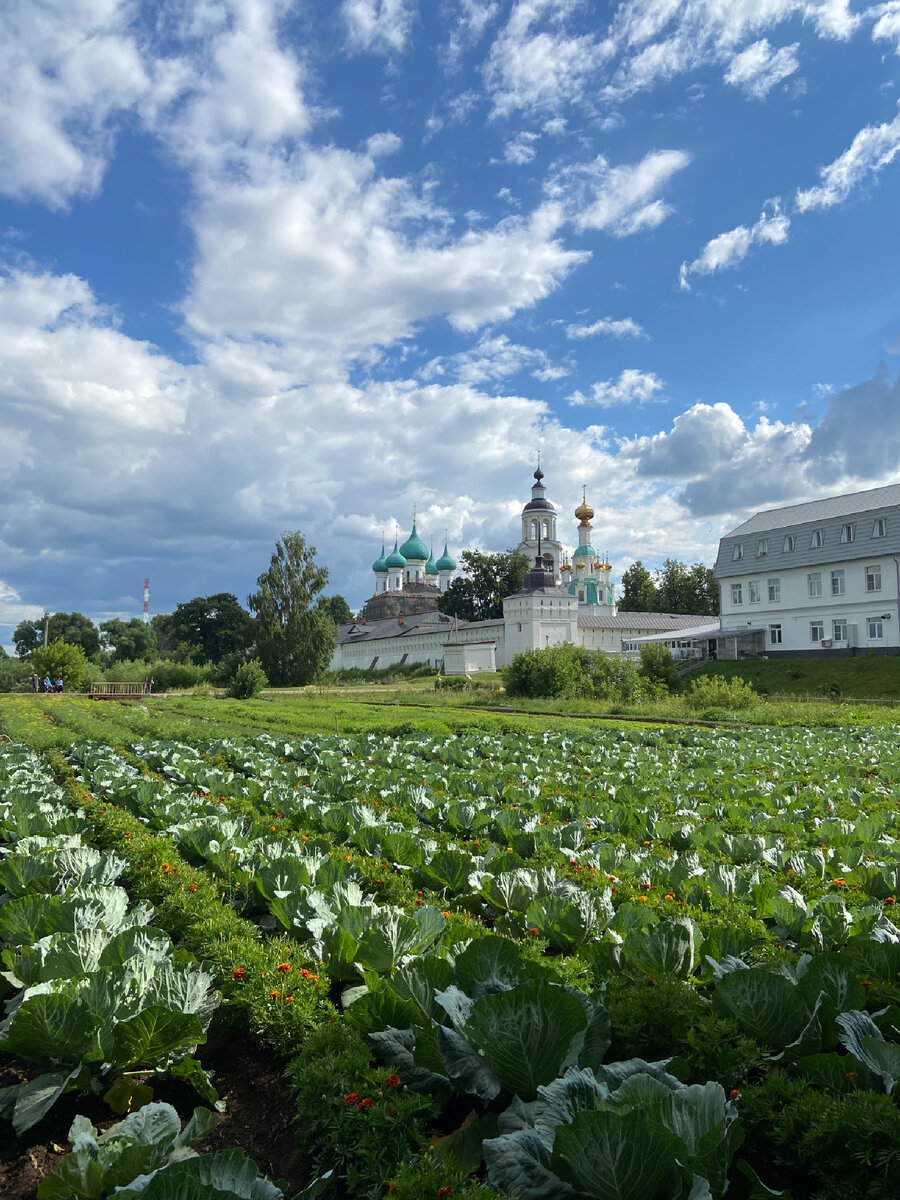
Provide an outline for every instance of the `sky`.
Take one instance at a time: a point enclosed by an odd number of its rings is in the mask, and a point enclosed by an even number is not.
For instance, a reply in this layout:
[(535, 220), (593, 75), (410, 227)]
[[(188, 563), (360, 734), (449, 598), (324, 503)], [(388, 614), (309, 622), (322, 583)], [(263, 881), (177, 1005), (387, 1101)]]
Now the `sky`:
[(330, 573), (328, 589), (358, 607), (373, 590), (372, 561), (413, 523), (434, 548), (502, 550), (516, 543), (538, 451), (564, 543), (572, 549), (582, 488), (595, 509), (593, 545), (610, 555), (615, 580), (635, 559), (654, 569), (668, 557), (712, 563), (719, 537), (756, 510), (897, 481), (900, 448), (900, 0), (868, 5), (845, 0), (200, 0), (6, 0), (0, 11), (0, 645), (18, 622), (51, 611), (81, 611), (98, 621), (140, 615), (144, 577), (150, 577), (152, 613), (223, 590), (245, 602), (282, 532), (300, 529)]

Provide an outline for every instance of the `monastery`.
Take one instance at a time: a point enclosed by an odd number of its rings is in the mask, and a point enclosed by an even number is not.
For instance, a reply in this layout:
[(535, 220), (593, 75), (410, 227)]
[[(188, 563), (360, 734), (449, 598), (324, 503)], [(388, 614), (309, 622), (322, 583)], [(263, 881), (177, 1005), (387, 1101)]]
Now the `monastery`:
[(537, 466), (529, 499), (522, 508), (520, 549), (532, 564), (520, 591), (504, 599), (502, 619), (463, 622), (437, 611), (440, 596), (450, 585), (457, 566), (445, 542), (443, 554), (437, 561), (418, 535), (415, 520), (409, 539), (386, 555), (384, 546), (373, 566), (375, 587), (358, 620), (341, 626), (330, 669), (380, 669), (400, 664), (425, 663), (447, 674), (468, 674), (499, 669), (521, 651), (569, 643), (617, 655), (638, 637), (665, 636), (676, 648), (680, 638), (699, 633), (712, 622), (709, 616), (617, 611), (609, 561), (592, 547), (592, 509), (584, 496), (574, 514), (577, 519), (577, 545), (570, 563), (558, 538), (558, 512), (546, 496), (543, 471)]

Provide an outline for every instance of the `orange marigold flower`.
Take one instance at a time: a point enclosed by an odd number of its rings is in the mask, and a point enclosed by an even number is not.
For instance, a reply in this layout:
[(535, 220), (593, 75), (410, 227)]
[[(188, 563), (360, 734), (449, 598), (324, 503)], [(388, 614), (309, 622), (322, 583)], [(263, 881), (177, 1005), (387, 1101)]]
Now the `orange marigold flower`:
[(870, 988), (871, 986), (871, 982), (867, 980), (863, 980), (865, 981), (861, 981), (861, 986), (866, 989)]
[(400, 1076), (395, 1073), (389, 1073), (384, 1080), (384, 1086), (387, 1088), (393, 1088), (401, 1084)]
[(442, 916), (446, 919), (450, 917), (450, 912), (446, 910), (442, 910)]
[(398, 1182), (394, 1180), (389, 1182), (387, 1192), (392, 1193), (396, 1191), (398, 1186)]
[(729, 1099), (736, 1099), (740, 1097), (742, 1093), (741, 1093), (740, 1089), (732, 1088), (729, 1092)]
[(836, 878), (832, 880), (832, 885), (838, 887), (845, 885), (845, 880), (842, 878)]
[(285, 974), (290, 972), (291, 968), (291, 964), (288, 962), (281, 962), (276, 969), (278, 973)]
[(245, 969), (241, 967), (237, 967), (233, 969), (232, 975), (233, 979), (238, 980), (242, 979), (245, 973)]
[(284, 997), (282, 1001), (283, 1005), (288, 1005), (294, 1002), (294, 998), (292, 995), (288, 995)]
[(281, 992), (278, 990), (272, 990), (269, 994), (270, 999), (275, 999), (281, 996)]
[(637, 897), (638, 902), (647, 902), (647, 898), (648, 899), (646, 895), (641, 895)]
[(169, 873), (171, 869), (169, 862), (163, 862), (161, 865), (161, 870), (165, 873)]
[(886, 897), (884, 903), (893, 905), (895, 902), (895, 898), (892, 896)]
[(362, 1098), (357, 1105), (359, 1111), (364, 1112), (373, 1106), (374, 1101), (369, 1098)]
[(424, 904), (424, 900), (420, 898), (415, 901), (417, 906), (423, 906)]
[(675, 899), (674, 894), (670, 892), (671, 893), (666, 893), (664, 897), (665, 901), (671, 901)]
[(437, 1194), (438, 1200), (443, 1200), (443, 1198), (452, 1195), (453, 1189), (450, 1185), (445, 1185), (438, 1189)]
[(197, 888), (197, 884), (194, 883), (189, 885), (189, 891), (192, 892), (196, 892)]
[(540, 929), (537, 927), (532, 927), (527, 930), (527, 934), (530, 936), (540, 936)]
[(344, 1099), (344, 1105), (347, 1106), (355, 1105), (359, 1103), (360, 1097), (357, 1092), (350, 1092)]
[(314, 974), (306, 968), (301, 968), (300, 973), (301, 977), (310, 981), (314, 982), (318, 982), (318, 976)]

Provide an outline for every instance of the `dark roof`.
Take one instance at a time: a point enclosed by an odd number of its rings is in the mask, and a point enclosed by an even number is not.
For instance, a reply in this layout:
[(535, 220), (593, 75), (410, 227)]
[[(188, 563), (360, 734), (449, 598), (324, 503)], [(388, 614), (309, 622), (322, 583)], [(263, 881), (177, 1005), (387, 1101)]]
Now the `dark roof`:
[[(445, 614), (433, 611), (417, 614), (405, 614), (401, 623), (398, 617), (385, 618), (364, 623), (357, 621), (338, 626), (338, 644), (353, 644), (382, 638), (397, 637), (423, 632), (430, 632), (438, 630), (451, 630), (453, 626), (453, 618)], [(464, 626), (466, 622), (459, 622)]]
[(686, 614), (674, 614), (624, 611), (614, 614), (579, 613), (577, 625), (582, 628), (604, 629), (621, 631), (638, 629), (659, 632), (670, 630), (685, 630), (695, 627), (706, 626), (719, 619), (714, 617)]

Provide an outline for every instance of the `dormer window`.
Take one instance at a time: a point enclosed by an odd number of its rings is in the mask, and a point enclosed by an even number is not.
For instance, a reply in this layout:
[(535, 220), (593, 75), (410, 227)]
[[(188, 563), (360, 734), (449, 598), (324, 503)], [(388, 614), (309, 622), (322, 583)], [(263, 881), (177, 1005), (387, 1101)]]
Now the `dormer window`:
[(764, 538), (759, 540), (757, 550), (757, 557), (765, 557), (768, 553), (768, 539)]
[(822, 529), (814, 529), (811, 534), (810, 545), (811, 550), (821, 548), (824, 544), (824, 534)]
[(796, 536), (792, 534), (787, 534), (784, 539), (783, 550), (784, 553), (791, 553), (795, 551), (796, 547)]
[(736, 543), (733, 548), (732, 561), (737, 561), (743, 558), (743, 543)]
[(881, 538), (886, 536), (887, 532), (887, 519), (882, 517), (874, 520), (872, 535), (873, 538)]
[(841, 530), (840, 542), (843, 544), (852, 543), (855, 539), (855, 533), (856, 527), (855, 523), (844, 523)]

